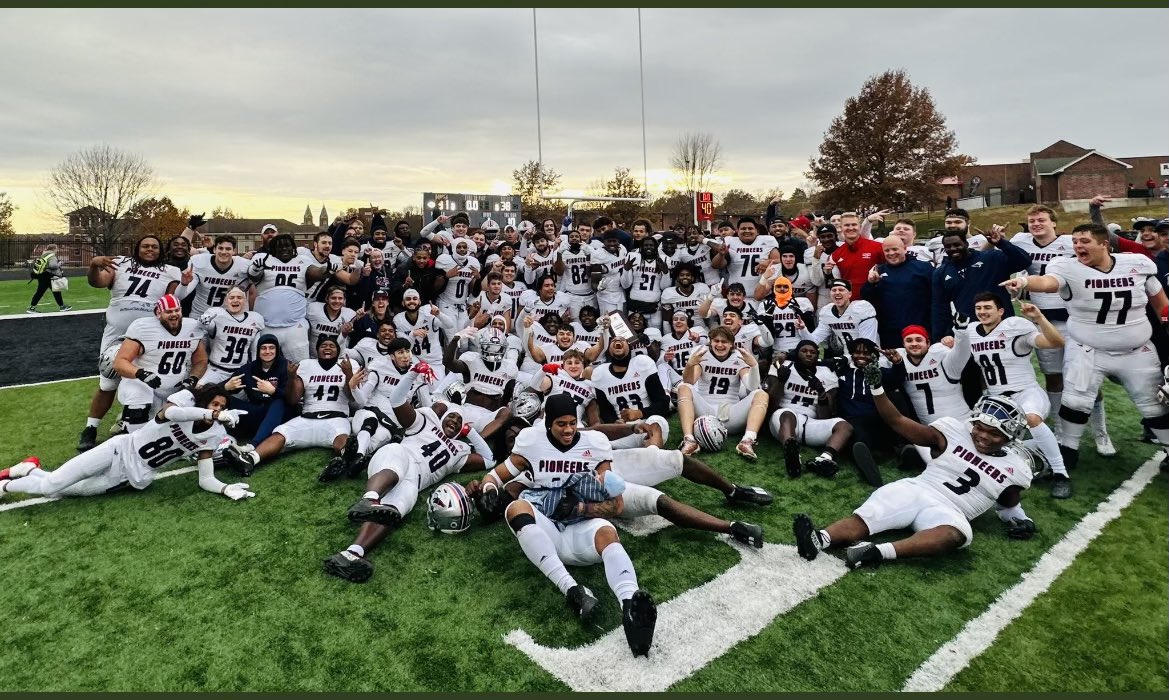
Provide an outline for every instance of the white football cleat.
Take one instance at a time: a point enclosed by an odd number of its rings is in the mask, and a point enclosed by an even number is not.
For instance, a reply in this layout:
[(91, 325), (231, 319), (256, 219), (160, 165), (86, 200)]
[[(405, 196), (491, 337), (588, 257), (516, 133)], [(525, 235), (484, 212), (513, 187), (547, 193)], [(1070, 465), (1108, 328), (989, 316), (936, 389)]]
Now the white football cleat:
[(1100, 432), (1095, 435), (1095, 440), (1096, 450), (1099, 455), (1105, 457), (1115, 456), (1117, 451), (1110, 438), (1108, 432)]
[(41, 468), (38, 457), (30, 456), (19, 463), (7, 469), (0, 471), (0, 480), (9, 480), (21, 478), (27, 476), (32, 470)]

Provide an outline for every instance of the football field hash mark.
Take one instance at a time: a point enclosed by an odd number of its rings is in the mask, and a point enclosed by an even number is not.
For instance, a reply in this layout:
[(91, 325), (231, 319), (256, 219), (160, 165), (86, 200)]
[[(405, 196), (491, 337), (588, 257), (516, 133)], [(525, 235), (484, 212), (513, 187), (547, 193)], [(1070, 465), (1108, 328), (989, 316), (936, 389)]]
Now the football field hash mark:
[(777, 618), (841, 578), (847, 572), (842, 560), (824, 555), (809, 563), (798, 556), (795, 546), (767, 544), (760, 550), (719, 538), (739, 552), (741, 561), (711, 581), (659, 605), (654, 643), (648, 657), (632, 657), (620, 626), (588, 645), (570, 649), (543, 647), (522, 630), (513, 630), (504, 639), (575, 691), (663, 691), (709, 664), (738, 644), (760, 633)]
[(1115, 519), (1159, 473), (1162, 455), (1158, 453), (1143, 465), (1091, 513), (1087, 515), (1070, 531), (1038, 560), (1032, 569), (1023, 574), (1021, 581), (1002, 593), (988, 609), (965, 625), (961, 631), (923, 663), (905, 683), (902, 691), (921, 692), (939, 692), (975, 658), (986, 650), (1009, 624), (1019, 617), (1032, 602), (1045, 592), (1103, 530), (1106, 525)]

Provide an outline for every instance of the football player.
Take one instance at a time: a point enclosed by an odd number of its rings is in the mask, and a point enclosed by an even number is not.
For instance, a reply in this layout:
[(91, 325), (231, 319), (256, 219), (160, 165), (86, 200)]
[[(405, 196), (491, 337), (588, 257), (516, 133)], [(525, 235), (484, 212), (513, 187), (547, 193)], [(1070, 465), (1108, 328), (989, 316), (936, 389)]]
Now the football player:
[(963, 353), (968, 346), (975, 364), (981, 371), (988, 395), (1010, 397), (1024, 413), (1033, 438), (1054, 472), (1051, 492), (1052, 498), (1067, 499), (1072, 495), (1071, 485), (1056, 437), (1044, 421), (1051, 408), (1046, 394), (1037, 382), (1031, 361), (1033, 349), (1049, 349), (1063, 344), (1063, 338), (1051, 323), (1033, 304), (1023, 303), (1020, 307), (1024, 317), (1006, 316), (1002, 301), (994, 292), (984, 291), (974, 295), (974, 309), (978, 323), (971, 323), (956, 341), (956, 349)]
[(724, 239), (726, 262), (726, 285), (741, 284), (744, 290), (749, 289), (754, 290), (760, 276), (771, 261), (780, 259), (778, 241), (770, 234), (759, 235), (756, 221), (750, 217), (743, 217), (738, 222), (737, 237), (729, 236)]
[(661, 314), (666, 332), (672, 329), (671, 317), (679, 311), (684, 312), (687, 318), (694, 318), (697, 314), (699, 307), (711, 292), (710, 287), (704, 283), (695, 281), (699, 278), (699, 269), (692, 263), (685, 262), (677, 264), (673, 272), (676, 286), (668, 287), (663, 291), (661, 298)]
[(475, 256), (475, 243), (468, 238), (457, 238), (452, 245), (452, 252), (439, 255), (434, 266), (443, 273), (439, 278), (442, 287), (435, 302), (441, 311), (439, 317), (448, 333), (452, 335), (466, 327), (469, 323), (467, 310), (468, 302), (475, 296), (481, 274), (479, 261)]
[[(1006, 535), (1013, 539), (1031, 539), (1037, 528), (1021, 508), (1021, 492), (1030, 486), (1032, 475), (1029, 461), (1020, 450), (1014, 449), (1027, 427), (1023, 411), (1005, 396), (984, 395), (975, 406), (967, 428), (957, 419), (944, 417), (926, 427), (900, 414), (884, 393), (879, 367), (873, 362), (863, 372), (883, 420), (908, 441), (929, 449), (931, 458), (922, 474), (879, 487), (852, 515), (819, 530), (807, 514), (796, 515), (793, 525), (799, 555), (811, 561), (823, 550), (844, 546), (846, 563), (850, 569), (898, 558), (939, 555), (969, 546), (974, 535), (969, 522), (993, 507), (1006, 526)], [(872, 535), (906, 527), (914, 530), (913, 536), (892, 542), (876, 544), (865, 540)]]
[(830, 334), (834, 335), (842, 347), (847, 348), (853, 339), (860, 337), (867, 338), (875, 343), (879, 343), (878, 328), (875, 308), (868, 302), (863, 300), (851, 301), (852, 285), (847, 279), (833, 279), (829, 284), (829, 294), (832, 304), (819, 309), (818, 318), (818, 326), (814, 331), (808, 332), (800, 318), (795, 321), (802, 338), (819, 344), (827, 340)]
[(664, 335), (661, 341), (661, 355), (659, 359), (659, 375), (664, 386), (673, 394), (678, 384), (683, 381), (682, 374), (694, 350), (701, 346), (707, 345), (709, 341), (708, 332), (703, 325), (692, 325), (691, 317), (683, 310), (677, 310), (672, 315), (670, 332)]
[(364, 316), (364, 311), (358, 312), (345, 306), (345, 289), (333, 285), (324, 292), (324, 301), (309, 301), (306, 317), (309, 327), (310, 358), (316, 359), (314, 350), (321, 335), (329, 335), (337, 339), (342, 348), (348, 346), (348, 336), (352, 332), (355, 320), (359, 313)]
[(1045, 275), (1011, 279), (1001, 285), (1012, 291), (1055, 292), (1066, 302), (1069, 315), (1067, 330), (1073, 342), (1065, 344), (1064, 389), (1060, 411), (1061, 430), (1060, 444), (1067, 463), (1074, 466), (1078, 461), (1078, 446), (1099, 388), (1105, 376), (1118, 380), (1125, 388), (1149, 428), (1162, 446), (1169, 446), (1169, 409), (1156, 398), (1161, 372), (1157, 354), (1150, 340), (1153, 329), (1143, 308), (1149, 303), (1158, 317), (1163, 317), (1169, 302), (1156, 274), (1156, 264), (1140, 254), (1110, 254), (1107, 228), (1094, 224), (1085, 224), (1073, 228), (1072, 237), (1076, 258), (1061, 258), (1048, 264)]
[(959, 347), (954, 347), (953, 339), (942, 339), (951, 345), (941, 343), (930, 344), (928, 332), (923, 326), (911, 325), (901, 330), (903, 347), (884, 352), (885, 356), (894, 364), (904, 362), (905, 374), (905, 391), (920, 422), (927, 425), (942, 417), (963, 418), (969, 414), (970, 408), (963, 395), (960, 380), (962, 371), (970, 357), (968, 342)]
[(606, 338), (603, 332), (591, 347), (587, 342), (576, 340), (574, 327), (566, 323), (562, 323), (557, 327), (554, 343), (535, 343), (535, 334), (531, 332), (534, 321), (530, 315), (524, 318), (525, 333), (527, 342), (528, 357), (537, 365), (554, 364), (559, 364), (567, 351), (576, 350), (584, 355), (586, 362), (590, 364), (598, 358), (606, 346)]
[[(773, 411), (769, 424), (771, 434), (783, 445), (786, 471), (792, 479), (801, 475), (803, 466), (815, 474), (828, 478), (834, 476), (838, 470), (836, 459), (853, 434), (852, 425), (837, 415), (836, 400), (838, 378), (830, 368), (819, 364), (819, 348), (812, 340), (801, 340), (788, 360), (772, 366), (769, 377), (769, 398)], [(821, 454), (801, 466), (800, 443), (805, 445), (825, 448)]]
[(709, 347), (700, 347), (693, 352), (683, 372), (683, 383), (677, 387), (679, 422), (684, 436), (680, 448), (683, 455), (689, 456), (699, 451), (700, 447), (693, 434), (695, 418), (699, 416), (715, 416), (731, 434), (743, 431), (743, 436), (736, 448), (736, 452), (750, 461), (758, 459), (754, 449), (758, 431), (762, 427), (767, 411), (768, 395), (760, 389), (759, 365), (750, 351), (736, 348), (731, 331), (723, 326), (710, 331)]
[(670, 409), (670, 397), (663, 387), (654, 361), (647, 356), (632, 356), (628, 340), (615, 334), (609, 340), (605, 363), (590, 368), (588, 375), (596, 389), (597, 400), (587, 408), (586, 423), (591, 426), (601, 423), (614, 423), (642, 421), (652, 416), (666, 417)]
[(221, 306), (224, 302), (227, 292), (234, 287), (241, 287), (247, 284), (249, 260), (236, 254), (236, 238), (226, 235), (220, 235), (215, 238), (213, 250), (194, 255), (191, 259), (191, 268), (194, 278), (190, 284), (179, 286), (175, 292), (176, 296), (185, 299), (189, 294), (194, 294), (190, 317), (201, 318), (209, 309)]
[(463, 329), (453, 337), (444, 350), (444, 365), (449, 372), (461, 378), (467, 388), (462, 413), (465, 422), (473, 426), (486, 440), (501, 433), (507, 424), (510, 415), (507, 408), (519, 372), (514, 361), (507, 357), (507, 344), (502, 336), (492, 336), (481, 342), (478, 351), (471, 350), (454, 357), (462, 340), (476, 338), (476, 329), (472, 327)]
[(638, 244), (638, 248), (627, 257), (621, 273), (621, 285), (627, 292), (626, 309), (631, 312), (638, 312), (646, 317), (647, 327), (661, 328), (660, 305), (664, 288), (669, 285), (670, 277), (666, 261), (659, 255), (657, 241), (651, 237), (646, 237)]
[(591, 271), (593, 248), (584, 242), (579, 231), (573, 229), (568, 232), (565, 240), (558, 250), (554, 270), (560, 281), (560, 288), (569, 296), (569, 310), (571, 317), (578, 318), (583, 307), (596, 305), (596, 299), (593, 288)]
[(223, 383), (250, 361), (255, 354), (254, 341), (258, 339), (265, 329), (265, 321), (259, 313), (247, 310), (247, 295), (240, 287), (231, 287), (224, 296), (223, 305), (209, 307), (198, 319), (208, 339), (208, 368), (199, 381), (201, 385)]
[(277, 337), (287, 358), (295, 363), (309, 358), (309, 349), (306, 293), (309, 286), (327, 278), (334, 272), (331, 261), (321, 264), (309, 253), (299, 252), (291, 234), (276, 234), (268, 244), (266, 251), (257, 253), (251, 260), (249, 276), (257, 293), (252, 307), (262, 315), (266, 322), (268, 331)]
[(597, 298), (600, 314), (608, 314), (614, 311), (625, 311), (625, 296), (621, 281), (621, 277), (630, 254), (621, 243), (616, 229), (608, 229), (603, 235), (602, 244), (593, 243), (592, 270), (593, 274), (598, 277), (597, 288)]
[(772, 351), (772, 362), (783, 363), (800, 343), (801, 335), (796, 323), (798, 318), (805, 327), (812, 328), (816, 327), (816, 316), (812, 302), (804, 296), (795, 296), (791, 282), (786, 276), (780, 276), (774, 280), (772, 295), (761, 302), (762, 317), (761, 322), (769, 327), (773, 338)]
[(630, 649), (635, 656), (647, 656), (652, 643), (656, 619), (656, 606), (651, 595), (639, 588), (633, 564), (621, 543), (614, 525), (601, 518), (568, 518), (557, 524), (542, 509), (544, 492), (563, 485), (570, 475), (581, 474), (595, 476), (615, 502), (625, 484), (611, 470), (612, 451), (607, 438), (595, 431), (578, 429), (575, 401), (567, 395), (553, 395), (546, 403), (544, 425), (527, 428), (519, 434), (511, 455), (484, 478), (484, 487), (500, 488), (508, 481), (527, 471), (532, 486), (506, 507), (505, 518), (525, 555), (565, 596), (569, 606), (582, 622), (590, 620), (598, 602), (589, 589), (577, 582), (565, 567), (603, 563), (610, 586), (622, 606), (622, 623)]
[[(326, 573), (354, 582), (364, 582), (372, 576), (374, 568), (367, 556), (413, 509), (421, 492), (455, 473), (481, 471), (493, 462), (491, 452), (473, 430), (467, 430), (458, 407), (437, 403), (430, 407), (413, 408), (410, 401), (411, 387), (435, 379), (427, 363), (419, 363), (407, 371), (385, 400), (393, 405), (394, 420), (406, 427), (401, 442), (386, 444), (375, 452), (368, 465), (368, 479), (363, 496), (347, 512), (348, 521), (362, 525), (352, 545), (323, 561)], [(465, 437), (472, 439), (476, 452), (472, 454), (472, 447), (458, 438)]]
[(228, 396), (221, 386), (212, 386), (195, 392), (181, 391), (172, 395), (150, 423), (134, 433), (115, 436), (93, 449), (75, 457), (53, 471), (44, 471), (35, 456), (0, 472), (0, 495), (9, 492), (51, 497), (100, 495), (130, 488), (141, 490), (150, 486), (160, 468), (194, 454), (198, 455), (198, 485), (205, 490), (238, 500), (255, 496), (247, 483), (224, 484), (215, 478), (212, 457), (213, 451), (226, 436), (222, 425), (235, 426), (241, 412), (227, 410)]
[[(99, 361), (111, 347), (120, 342), (130, 324), (137, 319), (150, 317), (158, 300), (178, 288), (182, 274), (179, 269), (164, 263), (161, 240), (157, 236), (147, 235), (135, 241), (133, 256), (96, 256), (91, 260), (87, 280), (91, 287), (110, 289), (110, 300), (105, 315), (105, 325), (99, 350)], [(97, 428), (112, 405), (121, 376), (104, 373), (92, 398), (85, 427), (79, 437), (77, 448), (81, 452), (94, 448), (97, 440)]]
[(403, 293), (402, 302), (404, 310), (393, 317), (393, 324), (399, 336), (410, 341), (413, 353), (418, 359), (427, 363), (440, 380), (445, 376), (446, 370), (441, 366), (443, 345), (440, 333), (441, 324), (439, 319), (442, 313), (438, 306), (433, 305), (422, 307), (421, 295), (415, 290), (409, 289)]

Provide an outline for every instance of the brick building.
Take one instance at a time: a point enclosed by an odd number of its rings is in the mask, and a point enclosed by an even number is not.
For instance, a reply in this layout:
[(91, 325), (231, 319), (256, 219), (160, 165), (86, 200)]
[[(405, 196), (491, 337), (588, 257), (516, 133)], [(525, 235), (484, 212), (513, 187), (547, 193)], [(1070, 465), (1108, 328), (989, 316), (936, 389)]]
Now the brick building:
[(1012, 163), (971, 165), (961, 169), (955, 181), (948, 181), (942, 196), (957, 199), (974, 196), (983, 196), (988, 206), (1085, 200), (1099, 193), (1118, 198), (1145, 197), (1145, 182), (1150, 179), (1161, 182), (1163, 164), (1169, 164), (1169, 156), (1143, 156), (1128, 158), (1118, 158), (1061, 140), (1039, 151), (1030, 153), (1028, 159)]

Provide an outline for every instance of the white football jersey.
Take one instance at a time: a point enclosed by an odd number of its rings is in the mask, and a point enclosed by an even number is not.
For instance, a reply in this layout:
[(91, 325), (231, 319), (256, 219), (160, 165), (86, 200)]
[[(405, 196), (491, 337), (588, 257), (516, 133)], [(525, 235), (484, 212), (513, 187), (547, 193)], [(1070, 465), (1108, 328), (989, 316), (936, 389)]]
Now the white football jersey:
[[(661, 342), (661, 354), (659, 362), (666, 364), (679, 374), (683, 371), (691, 356), (696, 349), (708, 344), (708, 335), (701, 326), (695, 326), (691, 331), (683, 333), (679, 339), (673, 332), (663, 335)], [(672, 359), (668, 361), (664, 358), (669, 351), (674, 353)]]
[(771, 318), (774, 341), (773, 348), (779, 352), (790, 352), (801, 342), (801, 335), (795, 322), (802, 314), (810, 314), (815, 310), (807, 298), (800, 296), (795, 296), (787, 306), (781, 307), (775, 303), (774, 297), (765, 298), (761, 305), (764, 313)]
[(342, 306), (336, 318), (330, 318), (324, 302), (313, 301), (309, 303), (306, 317), (309, 324), (309, 349), (315, 355), (316, 344), (320, 336), (325, 335), (334, 337), (343, 349), (346, 345), (347, 333), (342, 333), (342, 327), (352, 322), (356, 314), (355, 310)]
[(1150, 297), (1162, 290), (1155, 263), (1143, 254), (1112, 254), (1113, 267), (1106, 273), (1088, 266), (1075, 259), (1060, 259), (1048, 264), (1047, 273), (1060, 279), (1059, 297), (1066, 301), (1069, 317), (1067, 331), (1073, 340), (1089, 347), (1110, 352), (1122, 352), (1135, 349), (1149, 341), (1152, 331), (1145, 309)]
[[(376, 382), (369, 396), (369, 404), (376, 407), (391, 420), (396, 424), (397, 418), (393, 411), (393, 406), (389, 399), (394, 390), (403, 380), (409, 376), (409, 366), (404, 370), (399, 370), (389, 356), (378, 355), (370, 360), (366, 367), (368, 373), (366, 382)], [(413, 386), (411, 394), (416, 395), (420, 387), (427, 382), (421, 375), (414, 375)]]
[(471, 452), (471, 448), (467, 443), (447, 437), (442, 429), (441, 420), (431, 408), (416, 408), (415, 412), (416, 416), (414, 423), (405, 430), (405, 435), (401, 443), (422, 468), (418, 470), (420, 477), (419, 489), (423, 490), (437, 483), (447, 476), (456, 473), (462, 468)]
[(339, 364), (335, 362), (329, 370), (324, 369), (316, 359), (305, 359), (297, 365), (297, 376), (301, 379), (304, 389), (302, 415), (326, 412), (340, 414), (347, 417), (349, 413), (349, 402), (345, 391), (347, 382)]
[[(876, 332), (876, 310), (869, 302), (862, 300), (852, 300), (841, 313), (833, 303), (819, 309), (817, 335), (828, 336), (821, 328), (824, 328), (833, 333), (846, 349), (854, 338), (866, 337), (879, 344), (879, 339)], [(868, 321), (873, 321), (871, 334), (862, 329), (862, 324)]]
[(493, 396), (502, 396), (508, 383), (516, 378), (518, 370), (514, 362), (505, 358), (495, 370), (487, 366), (479, 352), (469, 351), (463, 353), (458, 359), (467, 366), (470, 376), (466, 386), (483, 394)]
[(254, 308), (264, 317), (271, 327), (289, 327), (306, 318), (307, 311), (307, 273), (310, 268), (321, 266), (312, 256), (301, 253), (285, 262), (268, 253), (260, 252), (253, 257), (249, 269), (251, 273), (263, 271), (259, 281), (254, 283), (258, 292)]
[(977, 451), (972, 440), (969, 424), (956, 418), (944, 417), (930, 424), (946, 438), (947, 446), (943, 453), (929, 461), (924, 472), (908, 480), (931, 489), (946, 498), (970, 521), (992, 508), (1004, 490), (1011, 486), (1029, 487), (1032, 479), (1030, 468), (1025, 459), (1012, 449), (997, 455), (986, 455)]
[(598, 286), (598, 291), (610, 296), (620, 295), (622, 291), (621, 276), (628, 254), (624, 246), (619, 246), (618, 254), (611, 254), (598, 243), (593, 246), (594, 250), (591, 263), (598, 266), (602, 273)]
[(527, 287), (522, 282), (516, 281), (510, 287), (506, 284), (503, 285), (501, 293), (509, 302), (513, 321), (519, 317), (520, 310), (522, 309), (521, 298), (523, 293), (527, 291)]
[[(317, 260), (316, 256), (307, 248), (303, 247), (298, 247), (298, 253), (302, 255), (307, 255), (317, 262), (318, 265), (330, 265), (332, 269), (339, 270), (344, 268), (343, 262), (341, 256), (330, 253), (325, 261)], [(310, 300), (316, 300), (319, 294), (326, 284), (328, 285), (333, 276), (329, 275), (314, 283), (306, 289), (306, 297)]]
[(561, 258), (565, 266), (564, 272), (559, 281), (560, 287), (565, 292), (582, 296), (590, 296), (593, 292), (591, 273), (591, 265), (593, 249), (589, 246), (582, 244), (578, 252), (574, 253), (568, 248), (562, 249)]
[(725, 360), (719, 360), (708, 348), (699, 361), (701, 373), (695, 383), (695, 389), (707, 403), (718, 406), (724, 404), (737, 402), (741, 398), (743, 386), (739, 371), (750, 368), (739, 352), (733, 350)]
[[(1030, 254), (1032, 262), (1027, 271), (1028, 275), (1045, 275), (1047, 267), (1052, 261), (1061, 258), (1075, 258), (1071, 235), (1060, 235), (1045, 246), (1038, 245), (1030, 231), (1016, 234), (1010, 242)], [(1030, 301), (1043, 311), (1045, 316), (1054, 321), (1066, 321), (1068, 317), (1064, 302), (1057, 293), (1028, 292)]]
[(610, 363), (599, 365), (593, 369), (591, 378), (598, 395), (604, 394), (608, 401), (618, 412), (628, 408), (636, 408), (644, 411), (649, 407), (651, 402), (646, 386), (647, 379), (657, 371), (654, 361), (644, 354), (630, 358), (626, 372), (620, 377), (615, 376), (612, 372)]
[(947, 359), (953, 351), (940, 343), (931, 346), (917, 364), (911, 360), (903, 347), (896, 350), (903, 357), (903, 365), (906, 372), (905, 389), (921, 423), (928, 424), (942, 417), (965, 419), (971, 410), (963, 395), (960, 378), (963, 367), (951, 367)]
[[(524, 316), (531, 316), (538, 323), (548, 313), (554, 312), (560, 315), (562, 319), (565, 313), (570, 307), (570, 298), (563, 292), (556, 292), (552, 299), (545, 302), (533, 288), (524, 292), (520, 298), (520, 304)], [(522, 317), (518, 326), (522, 328)]]
[[(423, 306), (418, 309), (416, 322), (411, 323), (404, 310), (393, 317), (393, 324), (397, 333), (397, 337), (404, 338), (410, 341), (412, 345), (412, 351), (415, 356), (431, 365), (441, 366), (443, 349), (440, 333), (441, 325), (428, 306)], [(414, 335), (417, 330), (426, 330), (426, 336)]]
[[(706, 297), (710, 292), (710, 287), (704, 283), (695, 282), (690, 294), (683, 294), (677, 286), (667, 287), (663, 292), (660, 301), (661, 305), (671, 305), (673, 312), (684, 311), (690, 318), (694, 318), (698, 308), (704, 301)], [(662, 319), (668, 323), (670, 319)]]
[(181, 283), (182, 272), (176, 267), (168, 264), (154, 266), (140, 266), (129, 256), (114, 257), (115, 275), (110, 291), (109, 308), (117, 310), (137, 310), (152, 311), (157, 301), (166, 294), (171, 283)]
[(987, 393), (994, 395), (1038, 386), (1031, 360), (1036, 338), (1040, 335), (1039, 329), (1030, 321), (1021, 317), (1006, 317), (991, 331), (985, 332), (980, 323), (972, 322), (966, 330), (971, 347), (972, 357), (981, 371), (987, 387)]
[(590, 347), (596, 343), (600, 338), (602, 334), (602, 329), (599, 325), (595, 325), (592, 331), (586, 330), (580, 321), (574, 321), (570, 324), (574, 330), (576, 339), (585, 342)]
[(753, 323), (744, 323), (735, 335), (735, 348), (753, 352), (756, 345), (756, 339), (761, 338), (761, 333), (757, 324)]
[(200, 318), (209, 308), (222, 306), (227, 292), (233, 287), (244, 289), (249, 285), (247, 274), (250, 261), (240, 256), (234, 256), (230, 264), (225, 271), (220, 271), (212, 254), (199, 254), (191, 257), (191, 268), (195, 278), (192, 284), (194, 297), (192, 303), (191, 318)]
[[(796, 370), (792, 361), (784, 361), (783, 366), (792, 368), (784, 385), (780, 408), (789, 410), (794, 413), (812, 418), (817, 418), (816, 404), (819, 400), (820, 393), (809, 380), (804, 377)], [(825, 393), (837, 388), (839, 384), (839, 378), (831, 369), (822, 365), (816, 365), (814, 376), (821, 384)], [(769, 375), (779, 379), (778, 365), (772, 365)]]
[(797, 298), (804, 298), (810, 291), (815, 291), (817, 287), (812, 280), (808, 265), (803, 263), (796, 263), (795, 270), (790, 273), (781, 269), (779, 274), (787, 278), (791, 283), (793, 296)]
[(221, 307), (214, 307), (206, 319), (201, 316), (199, 321), (210, 340), (208, 352), (208, 358), (211, 365), (219, 369), (234, 370), (249, 362), (255, 354), (254, 343), (266, 328), (263, 317), (256, 312), (245, 311), (236, 317)]
[(545, 488), (558, 486), (572, 474), (596, 471), (601, 464), (612, 461), (612, 449), (608, 438), (598, 431), (578, 429), (576, 441), (566, 449), (552, 443), (543, 425), (525, 428), (517, 435), (512, 452), (528, 462), (533, 486)]
[(572, 397), (577, 405), (577, 420), (583, 420), (585, 409), (595, 398), (595, 387), (591, 380), (582, 378), (578, 379), (573, 377), (562, 369), (554, 375), (547, 375), (551, 382), (547, 397), (559, 393), (565, 393)]
[[(129, 482), (136, 488), (143, 488), (153, 480), (154, 475), (150, 470), (157, 470), (174, 461), (205, 451), (214, 451), (226, 436), (224, 428), (214, 421), (208, 429), (201, 432), (194, 431), (194, 421), (164, 421), (150, 420), (130, 435), (130, 450), (118, 450), (115, 459), (120, 461)], [(191, 392), (184, 390), (171, 395), (166, 401), (176, 406), (192, 407), (196, 404)]]
[(502, 292), (496, 300), (491, 299), (488, 291), (481, 291), (476, 298), (474, 303), (478, 305), (478, 309), (479, 313), (485, 313), (490, 317), (496, 315), (504, 315), (512, 310), (513, 303), (511, 298), (507, 294)]
[(630, 258), (634, 260), (632, 268), (622, 271), (622, 286), (628, 289), (629, 299), (645, 303), (658, 304), (660, 301), (664, 287), (670, 283), (669, 275), (659, 272), (660, 259), (656, 258), (648, 260), (643, 259), (640, 252), (630, 253)]
[(583, 352), (589, 349), (590, 345), (582, 341), (576, 340), (567, 348), (561, 349), (557, 343), (542, 343), (537, 346), (543, 353), (546, 359), (546, 363), (554, 363), (558, 364), (562, 363), (564, 354), (569, 350), (574, 349)]
[[(530, 328), (534, 346), (539, 347), (549, 344), (554, 344), (556, 339), (555, 335), (547, 333), (541, 324), (537, 323)], [(527, 347), (525, 343), (523, 346), (523, 360), (519, 367), (523, 371), (529, 373), (534, 373), (540, 369), (541, 363), (536, 362), (527, 351)]]
[(712, 264), (713, 254), (708, 244), (704, 242), (694, 246), (679, 246), (679, 252), (681, 262), (690, 262), (698, 266), (702, 274), (702, 281), (709, 286), (717, 286), (721, 284), (721, 277), (720, 270), (714, 268)]
[(138, 319), (132, 322), (126, 330), (126, 340), (136, 340), (142, 347), (142, 353), (134, 362), (135, 366), (156, 374), (161, 379), (163, 387), (173, 387), (189, 376), (192, 357), (204, 335), (204, 331), (195, 319), (183, 318), (180, 330), (174, 334), (167, 330), (156, 317), (151, 316)]
[(466, 306), (472, 294), (473, 278), (480, 268), (479, 261), (473, 257), (468, 257), (461, 267), (451, 254), (443, 254), (438, 257), (434, 267), (444, 275), (448, 270), (458, 267), (459, 271), (456, 276), (448, 279), (446, 285), (439, 294), (435, 302), (438, 307)]
[(727, 249), (726, 281), (728, 286), (734, 283), (741, 283), (749, 294), (756, 286), (761, 275), (755, 271), (760, 262), (768, 258), (770, 251), (778, 249), (778, 242), (773, 236), (766, 234), (757, 236), (749, 245), (736, 236), (729, 236), (724, 239)]

